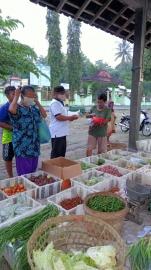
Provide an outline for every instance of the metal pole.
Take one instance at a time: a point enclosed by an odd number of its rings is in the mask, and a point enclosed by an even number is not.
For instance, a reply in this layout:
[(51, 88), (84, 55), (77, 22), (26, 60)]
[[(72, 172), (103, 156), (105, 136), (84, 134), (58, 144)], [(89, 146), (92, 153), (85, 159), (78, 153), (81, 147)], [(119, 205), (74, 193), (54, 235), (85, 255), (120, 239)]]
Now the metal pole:
[(133, 151), (137, 150), (136, 143), (139, 137), (140, 116), (141, 104), (142, 91), (143, 71), (143, 64), (144, 46), (145, 42), (146, 22), (147, 16), (148, 0), (144, 0), (144, 6), (141, 8), (136, 9), (135, 22), (135, 31), (134, 44), (133, 57), (132, 78), (131, 102), (130, 107), (130, 122), (129, 143), (129, 150), (133, 150)]

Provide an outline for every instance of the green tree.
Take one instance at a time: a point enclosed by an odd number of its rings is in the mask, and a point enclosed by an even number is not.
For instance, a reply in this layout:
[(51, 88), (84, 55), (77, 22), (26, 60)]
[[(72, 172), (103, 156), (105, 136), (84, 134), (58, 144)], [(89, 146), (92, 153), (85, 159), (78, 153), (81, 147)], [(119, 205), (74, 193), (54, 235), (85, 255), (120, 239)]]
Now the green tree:
[(82, 67), (81, 48), (80, 38), (81, 30), (80, 32), (81, 24), (79, 21), (72, 19), (70, 19), (68, 26), (68, 33), (67, 37), (68, 39), (67, 58), (68, 71), (70, 90), (70, 94), (71, 100), (74, 100), (74, 93), (80, 91), (81, 80), (82, 74)]
[(104, 60), (97, 60), (95, 63), (95, 67), (96, 71), (105, 70), (109, 72), (113, 71), (112, 70), (112, 68), (106, 63), (102, 61)]
[(61, 82), (64, 83), (68, 83), (68, 70), (67, 59), (67, 55), (65, 54), (63, 54), (63, 67), (61, 77)]
[(130, 62), (128, 63), (121, 63), (115, 68), (115, 72), (116, 76), (119, 75), (117, 76), (121, 79), (122, 83), (127, 87), (125, 88), (131, 88), (132, 76), (132, 63)]
[(20, 25), (24, 26), (23, 25), (19, 20), (12, 19), (8, 17), (4, 20), (0, 14), (0, 79), (5, 79), (9, 76), (14, 75), (23, 74), (31, 72), (37, 75), (38, 77), (39, 71), (35, 65), (35, 62), (37, 58), (37, 56), (33, 49), (28, 46), (17, 41), (18, 40), (11, 39), (10, 35), (12, 31), (16, 29)]
[(59, 85), (61, 80), (62, 66), (62, 62), (61, 43), (61, 35), (59, 25), (59, 14), (53, 11), (47, 10), (47, 14), (46, 18), (47, 24), (47, 34), (46, 36), (49, 43), (48, 56), (48, 62), (50, 66), (51, 74), (51, 87), (53, 88), (58, 85)]
[(129, 43), (125, 40), (121, 40), (123, 41), (119, 43), (117, 49), (116, 49), (117, 51), (115, 55), (116, 56), (115, 61), (119, 59), (120, 59), (121, 63), (121, 64), (125, 65), (123, 64), (128, 63), (132, 61), (132, 50), (130, 44), (131, 43)]
[(94, 64), (92, 63), (91, 62), (88, 58), (89, 57), (85, 56), (82, 52), (81, 56), (82, 64), (82, 78), (84, 77), (88, 77), (94, 75), (96, 71), (96, 68)]
[(145, 49), (144, 54), (144, 80), (149, 81), (151, 80), (151, 49)]

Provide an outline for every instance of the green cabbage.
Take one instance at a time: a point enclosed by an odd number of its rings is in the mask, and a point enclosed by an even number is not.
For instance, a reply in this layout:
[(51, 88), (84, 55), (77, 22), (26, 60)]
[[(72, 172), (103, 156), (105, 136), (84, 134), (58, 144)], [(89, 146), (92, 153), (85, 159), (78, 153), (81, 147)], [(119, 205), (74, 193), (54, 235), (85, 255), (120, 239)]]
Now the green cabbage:
[(116, 250), (113, 246), (109, 245), (105, 245), (107, 246), (102, 246), (92, 247), (87, 250), (86, 255), (90, 257), (90, 258), (94, 260), (98, 268), (100, 268), (104, 270), (111, 269), (113, 269), (116, 265)]
[(45, 249), (44, 251), (39, 250), (35, 251), (33, 251), (33, 257), (35, 264), (37, 270), (100, 270), (98, 269), (105, 270), (113, 270), (116, 265), (116, 251), (114, 247), (112, 246), (104, 246), (92, 247), (88, 249), (86, 253), (80, 252), (75, 252), (69, 253), (67, 254), (62, 251), (58, 250), (54, 250), (53, 243), (50, 243)]

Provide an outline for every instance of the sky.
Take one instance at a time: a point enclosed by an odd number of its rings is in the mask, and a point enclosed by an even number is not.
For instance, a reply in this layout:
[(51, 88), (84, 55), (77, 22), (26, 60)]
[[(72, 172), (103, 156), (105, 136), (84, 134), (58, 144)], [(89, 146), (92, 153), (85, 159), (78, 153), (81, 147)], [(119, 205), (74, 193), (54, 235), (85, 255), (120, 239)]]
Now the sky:
[[(28, 45), (34, 49), (38, 56), (46, 56), (48, 48), (48, 42), (46, 39), (46, 33), (47, 29), (46, 22), (46, 9), (38, 5), (34, 4), (28, 0), (0, 0), (0, 8), (2, 12), (2, 16), (9, 16), (13, 18), (18, 19), (24, 23), (24, 28), (20, 25), (18, 29), (13, 32), (12, 37), (23, 43)], [(81, 33), (81, 48), (84, 54), (89, 58), (91, 62), (95, 63), (96, 60), (102, 60), (110, 65), (110, 66), (114, 67), (119, 63), (115, 59), (115, 55), (118, 44), (121, 40), (105, 32), (83, 23), (82, 22)], [(69, 18), (61, 14), (60, 19), (60, 26), (62, 38), (62, 50), (65, 54), (67, 50), (67, 27)]]

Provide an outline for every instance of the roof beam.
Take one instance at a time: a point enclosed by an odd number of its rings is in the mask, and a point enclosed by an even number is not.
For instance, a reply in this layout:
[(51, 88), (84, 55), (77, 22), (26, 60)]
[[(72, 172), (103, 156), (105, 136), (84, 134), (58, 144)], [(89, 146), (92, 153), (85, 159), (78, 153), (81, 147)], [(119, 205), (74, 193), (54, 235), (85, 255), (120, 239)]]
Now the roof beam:
[(105, 27), (105, 31), (106, 30), (119, 18), (127, 8), (127, 4), (126, 6), (122, 8), (120, 12), (116, 15), (108, 25), (109, 26)]
[(127, 27), (135, 18), (135, 14), (133, 15), (132, 16), (128, 21), (127, 19), (127, 23), (126, 21), (123, 26), (116, 32), (117, 35)]
[(130, 32), (125, 38), (125, 39), (129, 39), (130, 37), (134, 35), (134, 31)]
[(43, 4), (48, 8), (49, 7), (53, 9), (54, 9), (54, 5), (49, 3), (46, 3), (45, 0), (36, 0), (36, 4), (40, 4), (38, 5)]
[(113, 0), (107, 0), (100, 8), (92, 20), (90, 21), (90, 25), (92, 25), (95, 21), (98, 17), (99, 19), (99, 17), (110, 4), (112, 1)]
[(91, 1), (92, 0), (85, 0), (81, 7), (75, 15), (75, 18), (78, 19), (88, 5)]
[(60, 12), (62, 8), (67, 1), (68, 0), (61, 0), (56, 9), (56, 12)]

